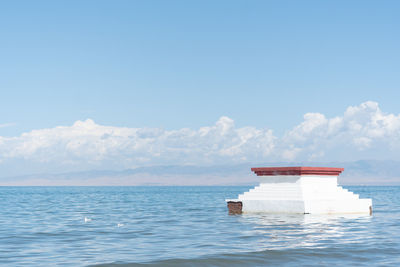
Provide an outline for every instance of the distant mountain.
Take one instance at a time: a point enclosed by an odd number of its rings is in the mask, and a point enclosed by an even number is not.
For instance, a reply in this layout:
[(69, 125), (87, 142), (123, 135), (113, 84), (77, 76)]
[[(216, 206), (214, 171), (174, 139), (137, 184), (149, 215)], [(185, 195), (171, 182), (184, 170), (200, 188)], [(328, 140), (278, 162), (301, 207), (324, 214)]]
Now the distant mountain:
[(4, 178), (0, 178), (0, 185), (252, 185), (258, 182), (258, 177), (250, 172), (250, 167), (257, 167), (280, 166), (315, 166), (342, 167), (346, 170), (339, 177), (339, 183), (345, 185), (400, 185), (400, 161), (361, 160), (352, 162), (330, 162), (326, 163), (316, 162), (286, 162), (264, 163), (251, 163), (231, 165), (199, 166), (178, 166), (180, 165), (143, 167), (118, 171), (110, 170), (95, 170), (80, 172), (74, 172), (51, 174), (36, 174)]

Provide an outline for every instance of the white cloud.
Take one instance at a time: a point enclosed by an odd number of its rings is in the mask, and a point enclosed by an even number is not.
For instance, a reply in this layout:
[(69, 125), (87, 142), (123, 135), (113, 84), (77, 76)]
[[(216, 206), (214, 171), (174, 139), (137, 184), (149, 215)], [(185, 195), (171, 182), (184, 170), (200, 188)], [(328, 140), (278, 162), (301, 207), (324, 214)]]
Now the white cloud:
[(64, 165), (86, 165), (90, 167), (110, 166), (122, 168), (127, 168), (145, 165), (162, 164), (210, 164), (230, 162), (239, 162), (245, 160), (255, 160), (260, 156), (270, 155), (274, 146), (274, 138), (271, 130), (266, 129), (262, 130), (249, 127), (235, 128), (233, 120), (227, 117), (221, 117), (213, 126), (203, 127), (198, 130), (184, 129), (169, 131), (157, 128), (127, 128), (97, 125), (93, 120), (77, 121), (71, 126), (61, 126), (49, 129), (35, 130), (17, 137), (0, 137), (0, 159), (4, 162), (8, 159), (23, 159), (27, 161), (46, 163), (52, 163)]
[(281, 139), (281, 143), (292, 148), (293, 151), (302, 150), (297, 155), (297, 159), (308, 160), (317, 158), (331, 160), (340, 160), (343, 158), (357, 160), (357, 159), (370, 158), (381, 159), (396, 154), (400, 157), (400, 151), (394, 149), (400, 146), (400, 115), (382, 113), (377, 102), (368, 101), (357, 106), (348, 107), (343, 116), (327, 119), (323, 114), (315, 113), (309, 113), (304, 115), (304, 121), (293, 129), (287, 132), (285, 136)]
[(0, 128), (2, 128), (11, 127), (16, 125), (16, 123), (2, 123), (4, 124), (0, 124)]
[(231, 118), (222, 117), (213, 125), (200, 128), (196, 130), (186, 128), (170, 131), (158, 128), (129, 128), (98, 125), (93, 120), (77, 121), (71, 126), (60, 126), (55, 128), (34, 130), (15, 137), (0, 137), (0, 166), (4, 166), (14, 160), (47, 166), (67, 167), (71, 169), (115, 168), (122, 169), (148, 165), (171, 164), (189, 164), (200, 165), (248, 162), (284, 161), (288, 160), (299, 161), (326, 161), (354, 160), (368, 158), (383, 159), (387, 157), (400, 156), (400, 115), (388, 114), (381, 111), (377, 103), (368, 101), (357, 106), (348, 107), (342, 116), (331, 118), (319, 113), (308, 113), (304, 115), (304, 121), (285, 133), (282, 137), (275, 137), (271, 129), (258, 129), (254, 127), (237, 128)]

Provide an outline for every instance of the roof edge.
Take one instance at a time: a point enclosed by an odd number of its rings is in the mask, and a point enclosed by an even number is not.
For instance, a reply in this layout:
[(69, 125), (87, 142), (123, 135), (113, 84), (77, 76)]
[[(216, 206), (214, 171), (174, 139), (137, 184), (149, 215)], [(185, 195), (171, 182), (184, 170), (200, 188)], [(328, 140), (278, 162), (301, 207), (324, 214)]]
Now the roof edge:
[(317, 175), (334, 176), (338, 176), (345, 168), (322, 167), (315, 167), (301, 166), (296, 167), (256, 167), (250, 169), (258, 176), (266, 176), (289, 175)]

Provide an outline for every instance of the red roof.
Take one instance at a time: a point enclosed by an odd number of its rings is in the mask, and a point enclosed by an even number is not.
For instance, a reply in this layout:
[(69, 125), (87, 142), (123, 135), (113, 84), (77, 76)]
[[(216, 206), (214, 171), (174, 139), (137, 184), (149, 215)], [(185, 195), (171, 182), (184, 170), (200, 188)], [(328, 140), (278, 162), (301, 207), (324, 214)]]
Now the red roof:
[(266, 176), (287, 175), (320, 175), (337, 176), (345, 169), (341, 168), (321, 167), (261, 167), (257, 168), (252, 168), (250, 169), (258, 175), (256, 176)]

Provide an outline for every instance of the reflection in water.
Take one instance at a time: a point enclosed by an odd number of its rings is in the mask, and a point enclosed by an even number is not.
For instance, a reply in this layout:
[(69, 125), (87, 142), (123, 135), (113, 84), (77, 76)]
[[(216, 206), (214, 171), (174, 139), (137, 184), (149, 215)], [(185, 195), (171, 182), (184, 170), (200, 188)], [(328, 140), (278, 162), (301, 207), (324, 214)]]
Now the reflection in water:
[(371, 216), (367, 215), (352, 214), (344, 215), (314, 215), (308, 214), (304, 215), (300, 214), (244, 214), (240, 216), (240, 222), (244, 224), (252, 224), (254, 228), (244, 230), (241, 236), (257, 236), (256, 244), (257, 250), (288, 248), (305, 248), (309, 247), (318, 248), (324, 248), (331, 245), (336, 240), (340, 239), (341, 243), (351, 242), (354, 243), (363, 242), (360, 238), (360, 231), (364, 231), (367, 235), (366, 224), (371, 221)]

